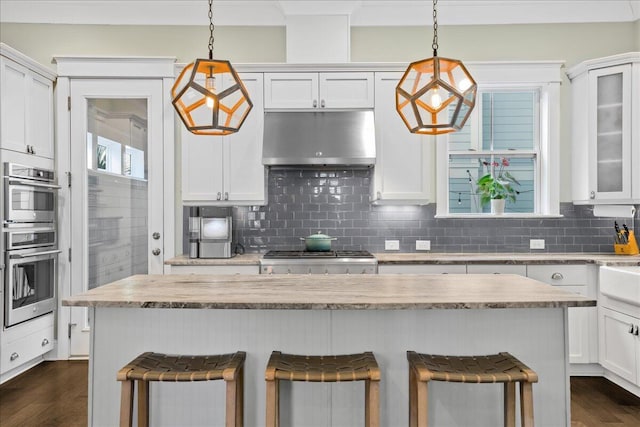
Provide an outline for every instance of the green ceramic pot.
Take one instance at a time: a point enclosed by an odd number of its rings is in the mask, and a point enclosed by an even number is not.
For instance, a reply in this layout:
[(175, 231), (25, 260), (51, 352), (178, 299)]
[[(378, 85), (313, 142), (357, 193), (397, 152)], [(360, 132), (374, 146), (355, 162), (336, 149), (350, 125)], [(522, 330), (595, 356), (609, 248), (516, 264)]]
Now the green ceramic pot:
[(318, 233), (309, 236), (305, 238), (299, 238), (305, 242), (307, 252), (308, 251), (331, 251), (331, 241), (338, 239), (333, 238), (318, 231)]

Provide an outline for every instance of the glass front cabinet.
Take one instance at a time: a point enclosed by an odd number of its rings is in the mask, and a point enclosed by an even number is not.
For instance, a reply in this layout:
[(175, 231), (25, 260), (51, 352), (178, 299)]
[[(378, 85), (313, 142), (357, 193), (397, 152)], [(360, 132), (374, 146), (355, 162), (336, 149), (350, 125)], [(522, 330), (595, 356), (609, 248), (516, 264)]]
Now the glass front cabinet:
[(572, 103), (571, 107), (572, 121), (572, 197), (575, 204), (605, 204), (609, 203), (624, 204), (640, 203), (640, 51), (598, 59), (586, 61), (570, 69), (567, 73), (571, 81)]

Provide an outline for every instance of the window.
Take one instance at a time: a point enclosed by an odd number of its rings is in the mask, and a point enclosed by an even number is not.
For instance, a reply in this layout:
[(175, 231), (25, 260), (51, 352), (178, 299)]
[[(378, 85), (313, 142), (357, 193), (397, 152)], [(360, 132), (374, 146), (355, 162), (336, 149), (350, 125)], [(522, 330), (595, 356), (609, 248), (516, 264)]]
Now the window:
[(451, 135), (449, 139), (449, 190), (449, 213), (463, 214), (489, 212), (489, 206), (482, 204), (477, 182), (480, 177), (489, 174), (499, 179), (503, 184), (512, 188), (515, 200), (508, 200), (504, 212), (525, 213), (536, 213), (536, 189), (534, 184), (539, 154), (539, 98), (538, 91), (534, 89), (526, 90), (522, 89), (512, 90), (501, 89), (479, 93), (474, 120), (469, 120), (461, 132)]
[(437, 216), (468, 216), (475, 217), (490, 214), (490, 204), (484, 202), (477, 183), (478, 179), (488, 174), (496, 178), (498, 182), (514, 190), (505, 207), (505, 216), (559, 215), (558, 166), (558, 91), (559, 77), (558, 82), (530, 83), (525, 84), (506, 81), (502, 83), (480, 83), (474, 111), (462, 130), (438, 138), (438, 191)]

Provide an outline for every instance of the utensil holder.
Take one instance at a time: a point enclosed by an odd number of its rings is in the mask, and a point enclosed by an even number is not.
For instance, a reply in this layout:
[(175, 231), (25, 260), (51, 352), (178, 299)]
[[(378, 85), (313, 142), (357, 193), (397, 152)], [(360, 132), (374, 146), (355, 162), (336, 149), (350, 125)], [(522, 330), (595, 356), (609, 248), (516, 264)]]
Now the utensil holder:
[(629, 231), (628, 239), (628, 243), (622, 244), (614, 243), (614, 249), (616, 254), (629, 255), (636, 255), (640, 253), (636, 239), (633, 231)]

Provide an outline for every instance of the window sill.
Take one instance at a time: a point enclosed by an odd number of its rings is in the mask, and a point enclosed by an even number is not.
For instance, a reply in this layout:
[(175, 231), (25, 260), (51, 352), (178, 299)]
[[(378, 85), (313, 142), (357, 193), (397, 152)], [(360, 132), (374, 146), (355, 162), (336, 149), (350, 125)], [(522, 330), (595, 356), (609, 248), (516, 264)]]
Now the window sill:
[(533, 213), (529, 214), (525, 213), (507, 213), (500, 215), (496, 215), (489, 213), (481, 213), (473, 214), (469, 214), (436, 214), (434, 218), (451, 219), (539, 219), (537, 218), (544, 219), (563, 218), (564, 216), (560, 214), (537, 214)]

